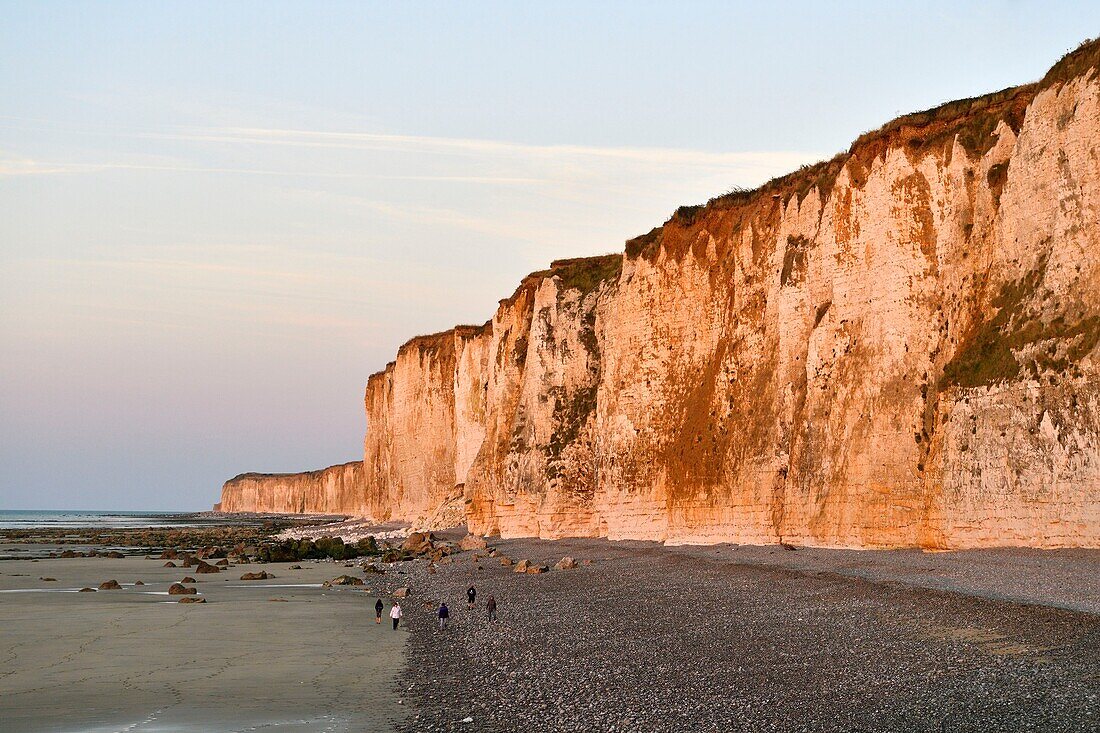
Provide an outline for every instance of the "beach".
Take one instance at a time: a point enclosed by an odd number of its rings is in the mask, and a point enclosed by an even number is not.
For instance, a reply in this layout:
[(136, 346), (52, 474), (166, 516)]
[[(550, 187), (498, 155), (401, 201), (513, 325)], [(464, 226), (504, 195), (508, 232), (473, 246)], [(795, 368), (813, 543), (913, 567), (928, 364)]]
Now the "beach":
[[(580, 539), (550, 541), (490, 538), (486, 549), (377, 565), (384, 574), (365, 569), (377, 559), (239, 564), (212, 575), (141, 556), (0, 561), (0, 721), (14, 731), (523, 731), (1096, 731), (1100, 708), (1100, 552), (1005, 549), (942, 553), (733, 546), (662, 546), (658, 543)], [(389, 610), (396, 588), (408, 588), (403, 626), (397, 633), (373, 620), (373, 600), (381, 593)], [(189, 574), (204, 604), (179, 604), (166, 588)], [(435, 612), (441, 599), (451, 607), (451, 626), (439, 632)], [(458, 545), (464, 530), (436, 533), (436, 546)], [(322, 586), (343, 573), (364, 581), (362, 586)], [(498, 600), (499, 619), (489, 623), (484, 604), (490, 594)], [(513, 572), (522, 559), (546, 570), (537, 574)], [(75, 591), (117, 579), (121, 590)], [(268, 580), (240, 581), (243, 572), (273, 573)], [(466, 589), (473, 584), (478, 593), (474, 610), (466, 606)], [(577, 561), (572, 570), (552, 567), (566, 555)], [(36, 553), (62, 550), (36, 544)], [(8, 556), (28, 546), (6, 546)]]
[[(548, 566), (569, 555), (579, 562), (577, 569), (519, 575), (495, 557), (460, 556), (431, 573), (421, 564), (410, 580), (420, 608), (446, 599), (452, 610), (451, 628), (440, 633), (430, 613), (410, 614), (410, 667), (405, 679), (413, 709), (403, 731), (860, 731), (1097, 731), (1100, 712), (1100, 586), (1097, 551), (1002, 550), (948, 553), (784, 549), (777, 547), (667, 547), (641, 542), (491, 540), (497, 554)], [(483, 604), (490, 593), (498, 600), (499, 620), (489, 623)], [(477, 608), (467, 611), (464, 592), (471, 583), (477, 588)]]
[[(194, 568), (163, 568), (164, 561), (130, 556), (120, 559), (106, 557), (7, 561), (0, 563), (0, 716), (3, 731), (86, 733), (114, 731), (389, 731), (403, 719), (404, 708), (397, 702), (395, 681), (403, 666), (407, 631), (374, 624), (373, 606), (379, 583), (357, 587), (321, 588), (322, 583), (350, 570), (341, 563), (302, 561), (300, 570), (289, 570), (290, 564), (241, 564), (217, 574), (195, 574)], [(168, 585), (190, 575), (204, 604), (181, 604), (167, 592)], [(123, 589), (83, 593), (72, 591), (116, 579)], [(259, 581), (239, 581), (243, 572), (269, 571), (275, 578)]]

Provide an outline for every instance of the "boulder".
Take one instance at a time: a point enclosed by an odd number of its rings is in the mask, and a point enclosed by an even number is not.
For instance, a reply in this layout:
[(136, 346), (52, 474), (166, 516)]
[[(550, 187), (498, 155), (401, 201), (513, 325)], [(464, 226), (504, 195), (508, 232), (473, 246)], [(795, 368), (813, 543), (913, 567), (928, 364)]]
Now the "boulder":
[(431, 533), (417, 532), (412, 532), (405, 540), (401, 546), (401, 550), (415, 554), (424, 554), (432, 551), (433, 547), (434, 538)]
[(40, 577), (40, 581), (49, 582), (57, 582), (56, 578), (50, 577)]
[(115, 590), (122, 589), (120, 585), (117, 581), (112, 579), (107, 581), (102, 582), (99, 586), (99, 590)]
[(545, 565), (530, 565), (526, 570), (526, 574), (540, 574), (544, 573), (549, 572), (550, 568)]
[(299, 570), (303, 569), (302, 566), (298, 565), (293, 565), (288, 569), (295, 570)]
[(168, 595), (193, 595), (197, 593), (196, 588), (184, 586), (180, 583), (174, 583), (168, 587)]
[(61, 558), (74, 558), (77, 556), (75, 552), (71, 550), (64, 550), (60, 555)]
[(229, 566), (229, 561), (224, 558), (219, 560), (214, 564), (217, 566), (221, 567), (225, 567)]
[(526, 573), (530, 565), (528, 560), (524, 559), (515, 564), (513, 572), (518, 573)]
[(393, 596), (397, 598), (406, 598), (409, 593), (409, 587), (402, 587), (397, 589), (393, 592)]
[(487, 548), (487, 544), (484, 538), (478, 535), (468, 534), (460, 542), (459, 547), (461, 551), (479, 550), (483, 550)]
[(344, 586), (360, 586), (364, 585), (364, 581), (356, 577), (346, 575), (342, 575), (323, 583), (323, 587)]
[(252, 572), (243, 574), (240, 579), (243, 581), (246, 580), (263, 580), (275, 577), (265, 571), (261, 571), (259, 572)]
[(136, 586), (143, 586), (145, 585), (142, 580), (138, 580), (133, 584)]
[(161, 554), (158, 559), (173, 560), (178, 557), (178, 553), (172, 549), (165, 549)]
[(505, 556), (501, 556), (499, 561), (501, 566), (507, 567), (512, 565), (513, 561), (509, 557)]
[(214, 565), (201, 561), (200, 560), (194, 572), (201, 574), (215, 574), (220, 572), (220, 569)]
[(558, 570), (566, 570), (578, 568), (578, 563), (574, 558), (567, 556), (562, 558), (559, 562), (555, 564), (554, 568)]
[(121, 559), (125, 557), (125, 555), (118, 551), (111, 551), (106, 554), (106, 557), (114, 559)]
[(168, 568), (174, 568), (178, 566), (174, 563), (175, 562), (170, 561), (167, 562), (162, 566)]
[(196, 579), (190, 576), (186, 576), (179, 582), (184, 583), (190, 583), (192, 584), (197, 582)]
[(207, 602), (205, 598), (196, 597), (192, 597), (188, 596), (179, 599), (178, 603), (205, 603)]
[(83, 587), (85, 588), (81, 588), (78, 592), (84, 593), (89, 592), (96, 592), (96, 590), (92, 588), (88, 587)]

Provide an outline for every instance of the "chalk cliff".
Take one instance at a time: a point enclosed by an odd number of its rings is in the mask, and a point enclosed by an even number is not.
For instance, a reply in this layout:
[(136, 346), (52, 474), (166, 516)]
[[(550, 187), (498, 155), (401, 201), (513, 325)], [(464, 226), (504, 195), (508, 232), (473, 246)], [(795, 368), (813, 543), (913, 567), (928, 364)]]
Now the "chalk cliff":
[(546, 537), (589, 535), (685, 542), (787, 542), (825, 546), (954, 548), (1002, 545), (1100, 547), (1100, 76), (1100, 45), (1091, 42), (1062, 60), (1040, 82), (902, 117), (858, 139), (846, 153), (748, 191), (732, 191), (701, 206), (681, 208), (662, 226), (628, 243), (622, 255), (562, 261), (527, 277), (487, 324), (414, 339), (367, 386), (363, 492), (339, 510), (426, 523), (444, 507), (458, 508), (473, 532)]
[(215, 511), (242, 512), (341, 514), (361, 515), (366, 513), (362, 461), (356, 461), (308, 472), (279, 474), (245, 473), (226, 481), (222, 488), (221, 501), (213, 507)]

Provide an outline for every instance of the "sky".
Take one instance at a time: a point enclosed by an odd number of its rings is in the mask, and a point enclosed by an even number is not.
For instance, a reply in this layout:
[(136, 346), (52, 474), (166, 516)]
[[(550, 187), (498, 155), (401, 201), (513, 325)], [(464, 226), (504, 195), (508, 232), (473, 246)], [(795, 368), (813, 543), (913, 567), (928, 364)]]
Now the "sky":
[(1037, 79), (1063, 54), (1100, 30), (1100, 5), (1008, 2), (944, 3), (553, 3), (1, 2), (0, 7), (0, 509), (198, 510), (211, 507), (224, 480), (243, 471), (304, 471), (362, 457), (364, 384), (411, 336), (487, 320), (524, 275), (558, 258), (622, 251), (623, 242), (663, 222), (678, 205), (700, 203), (735, 186), (750, 186), (845, 149), (856, 136), (900, 114)]

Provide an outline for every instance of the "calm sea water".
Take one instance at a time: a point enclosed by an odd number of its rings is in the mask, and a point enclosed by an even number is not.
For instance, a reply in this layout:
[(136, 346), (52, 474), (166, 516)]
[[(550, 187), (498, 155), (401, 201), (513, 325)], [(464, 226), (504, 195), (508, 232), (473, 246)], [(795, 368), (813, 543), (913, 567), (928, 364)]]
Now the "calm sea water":
[(209, 526), (226, 523), (227, 520), (191, 513), (143, 512), (97, 511), (0, 510), (0, 529), (19, 529), (83, 527), (117, 528), (164, 527), (178, 526), (182, 527)]

